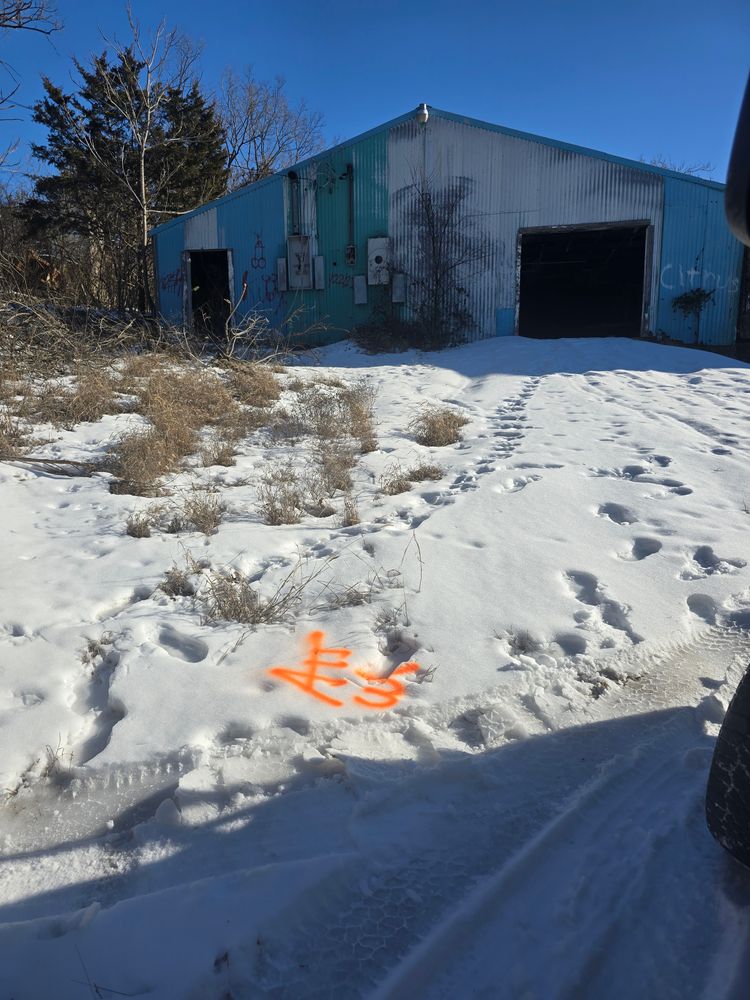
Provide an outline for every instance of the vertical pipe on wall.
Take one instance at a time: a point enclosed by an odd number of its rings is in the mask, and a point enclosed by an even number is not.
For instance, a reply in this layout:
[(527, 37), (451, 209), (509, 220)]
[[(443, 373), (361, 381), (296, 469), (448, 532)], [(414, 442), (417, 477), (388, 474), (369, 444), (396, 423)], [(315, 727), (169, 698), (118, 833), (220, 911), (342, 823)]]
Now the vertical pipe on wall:
[(290, 183), (291, 221), (292, 235), (300, 235), (300, 215), (299, 192), (299, 179), (298, 174), (294, 171), (289, 171), (288, 176)]
[(354, 193), (353, 164), (349, 162), (346, 167), (346, 172), (348, 187), (348, 242), (349, 246), (353, 246), (355, 241), (354, 238)]

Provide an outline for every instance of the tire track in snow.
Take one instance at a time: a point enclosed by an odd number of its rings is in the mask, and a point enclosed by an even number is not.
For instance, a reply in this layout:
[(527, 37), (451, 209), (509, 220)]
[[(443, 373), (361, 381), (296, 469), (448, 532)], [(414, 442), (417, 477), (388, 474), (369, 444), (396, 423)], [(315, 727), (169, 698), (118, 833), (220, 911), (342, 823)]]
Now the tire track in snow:
[[(363, 865), (357, 886), (339, 884), (298, 920), (268, 929), (266, 960), (250, 985), (273, 998), (362, 997), (385, 980), (378, 997), (466, 995), (463, 971), (450, 967), (456, 940), (478, 938), (489, 910), (500, 908), (507, 922), (498, 933), (499, 941), (519, 912), (529, 935), (507, 951), (507, 964), (530, 976), (529, 995), (582, 997), (578, 985), (588, 976), (607, 982), (606, 942), (617, 935), (621, 922), (631, 928), (648, 901), (650, 880), (663, 874), (664, 892), (678, 893), (681, 873), (675, 869), (675, 857), (686, 865), (717, 856), (702, 823), (702, 798), (712, 743), (701, 731), (701, 713), (690, 707), (701, 687), (717, 687), (734, 659), (750, 653), (749, 633), (716, 627), (663, 659), (656, 675), (620, 693), (624, 707), (636, 713), (505, 745), (498, 751), (421, 773), (404, 785), (400, 798), (423, 806), (433, 850), (421, 849), (418, 833), (410, 827), (395, 864), (385, 843), (377, 859)], [(667, 970), (688, 978), (709, 977), (711, 949), (683, 932)], [(680, 921), (704, 894), (698, 890), (674, 906)], [(703, 909), (693, 915), (701, 935), (722, 933), (721, 920), (703, 928)], [(516, 997), (524, 990), (503, 992), (496, 981), (475, 995)], [(578, 892), (582, 884), (594, 885), (605, 869), (608, 879), (603, 893)], [(564, 972), (566, 977), (556, 993), (541, 976)], [(689, 845), (681, 856), (670, 841), (683, 839), (690, 823)], [(490, 880), (467, 906), (460, 903), (477, 883)], [(538, 958), (559, 938), (564, 946), (540, 964)], [(441, 974), (451, 977), (447, 991), (430, 992)], [(456, 908), (424, 946), (418, 944), (452, 908)], [(413, 950), (415, 954), (390, 976), (395, 959)], [(612, 844), (612, 835), (619, 827), (633, 834)], [(436, 807), (428, 779), (442, 790)], [(565, 948), (579, 956), (566, 969)], [(650, 995), (645, 988), (622, 996)], [(639, 957), (645, 970), (649, 969), (649, 955)], [(580, 937), (578, 924), (591, 925)], [(401, 819), (394, 810), (394, 828)]]

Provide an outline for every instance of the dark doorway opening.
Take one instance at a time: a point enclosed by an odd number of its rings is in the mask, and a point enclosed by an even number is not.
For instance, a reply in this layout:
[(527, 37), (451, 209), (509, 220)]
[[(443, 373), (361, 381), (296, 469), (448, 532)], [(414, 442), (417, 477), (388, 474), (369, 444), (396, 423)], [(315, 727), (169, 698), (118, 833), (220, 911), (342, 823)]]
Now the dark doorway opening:
[(195, 332), (199, 337), (218, 343), (223, 342), (226, 338), (227, 325), (231, 311), (229, 271), (229, 256), (227, 250), (190, 251), (191, 303), (193, 327)]
[(646, 269), (647, 224), (624, 225), (528, 231), (520, 233), (519, 335), (540, 338), (570, 337), (640, 336), (644, 309), (644, 281)]

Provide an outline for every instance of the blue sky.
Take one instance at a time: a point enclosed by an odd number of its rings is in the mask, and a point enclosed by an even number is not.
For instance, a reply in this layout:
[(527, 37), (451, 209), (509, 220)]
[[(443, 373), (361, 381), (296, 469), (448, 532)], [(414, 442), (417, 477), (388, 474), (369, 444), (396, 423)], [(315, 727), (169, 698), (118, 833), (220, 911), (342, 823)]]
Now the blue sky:
[[(450, 111), (630, 157), (662, 155), (680, 163), (712, 162), (714, 180), (724, 180), (735, 121), (750, 61), (750, 2), (746, 0), (681, 0), (535, 0), (416, 3), (412, 0), (289, 0), (263, 3), (234, 0), (133, 0), (134, 11), (146, 28), (163, 17), (203, 44), (202, 75), (205, 86), (214, 87), (225, 68), (252, 65), (259, 77), (285, 76), (290, 98), (304, 97), (311, 107), (324, 113), (328, 138), (347, 138), (405, 112), (422, 101)], [(0, 38), (0, 57), (14, 67), (21, 79), (20, 99), (29, 104), (39, 96), (42, 72), (63, 85), (68, 79), (72, 54), (82, 58), (105, 47), (101, 33), (128, 38), (123, 2), (114, 0), (59, 0), (58, 9), (65, 28), (50, 39), (13, 32)], [(1, 122), (3, 148), (12, 137), (22, 140), (16, 159), (28, 169), (27, 142), (42, 135), (21, 109), (22, 120)]]

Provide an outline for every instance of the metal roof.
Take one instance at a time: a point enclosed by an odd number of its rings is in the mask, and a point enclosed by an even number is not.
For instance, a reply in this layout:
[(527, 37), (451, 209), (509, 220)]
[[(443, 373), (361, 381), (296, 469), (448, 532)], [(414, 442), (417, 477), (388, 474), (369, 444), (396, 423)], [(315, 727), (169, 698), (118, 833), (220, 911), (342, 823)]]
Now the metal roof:
[[(430, 115), (446, 119), (464, 125), (566, 150), (584, 156), (601, 159), (665, 177), (674, 178), (723, 191), (726, 185), (717, 182), (594, 149), (554, 139), (442, 110), (428, 105)], [(200, 206), (150, 230), (151, 235), (157, 234), (209, 208), (225, 204), (251, 190), (256, 190), (275, 181), (290, 170), (299, 170), (320, 158), (398, 125), (413, 118), (416, 109), (410, 111), (294, 164), (271, 176), (242, 187), (228, 194)]]

